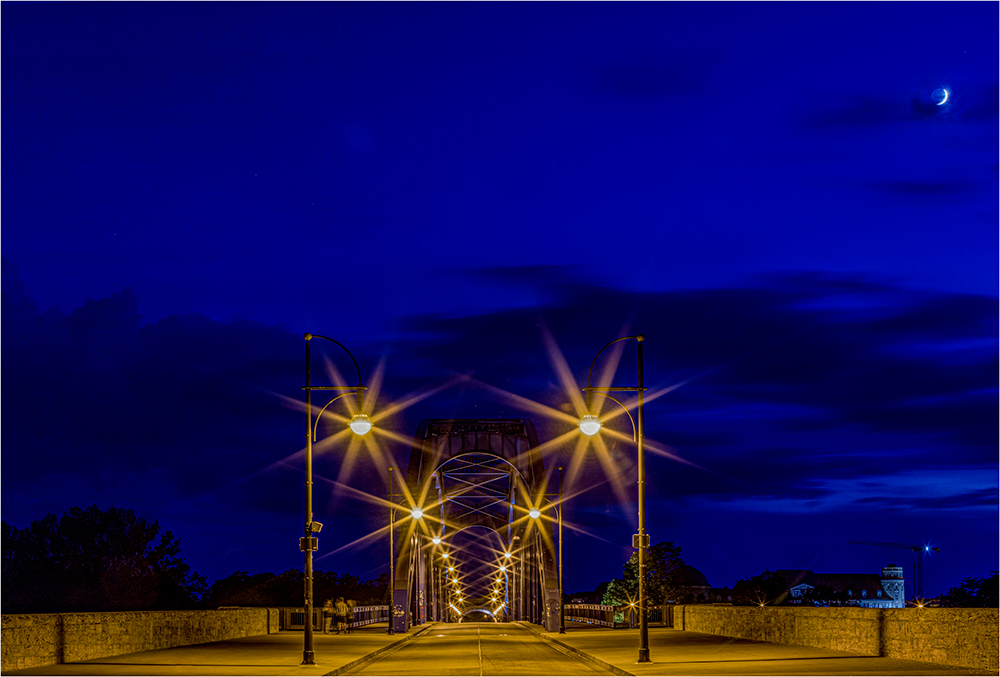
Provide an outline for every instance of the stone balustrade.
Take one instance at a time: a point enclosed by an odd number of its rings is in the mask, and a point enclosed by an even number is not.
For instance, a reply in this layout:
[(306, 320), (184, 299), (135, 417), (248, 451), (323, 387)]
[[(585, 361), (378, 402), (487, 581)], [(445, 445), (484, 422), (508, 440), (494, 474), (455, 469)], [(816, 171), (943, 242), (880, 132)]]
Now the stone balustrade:
[(674, 625), (675, 629), (783, 644), (792, 644), (845, 651), (872, 656), (881, 656), (970, 668), (997, 673), (1000, 653), (998, 609), (916, 608), (890, 609), (854, 608), (751, 607), (696, 605), (680, 605), (674, 608)]
[(154, 611), (52, 614), (11, 614), (2, 616), (2, 633), (0, 637), (1, 671), (11, 670), (105, 657), (148, 650), (190, 645), (278, 632), (280, 624), (280, 609), (256, 608), (235, 608), (208, 611)]

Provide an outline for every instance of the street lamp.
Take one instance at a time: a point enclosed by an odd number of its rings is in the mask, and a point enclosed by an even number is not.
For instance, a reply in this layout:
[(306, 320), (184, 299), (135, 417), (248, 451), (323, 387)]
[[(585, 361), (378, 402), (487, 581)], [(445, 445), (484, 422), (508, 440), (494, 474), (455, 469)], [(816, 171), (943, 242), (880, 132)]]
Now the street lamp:
[[(562, 506), (563, 499), (562, 476), (562, 466), (559, 467), (559, 502), (557, 507), (551, 500), (545, 499), (556, 508), (558, 524), (558, 580), (560, 607), (560, 625), (559, 634), (566, 634), (565, 626), (564, 605), (563, 572), (563, 529)], [(533, 507), (529, 512), (529, 516), (533, 519), (537, 519), (540, 515), (540, 511)], [(510, 553), (505, 553), (508, 557)]]
[[(372, 426), (371, 420), (362, 413), (363, 393), (367, 388), (363, 385), (359, 366), (353, 355), (344, 345), (329, 337), (305, 333), (305, 383), (303, 387), (305, 408), (305, 514), (304, 537), (300, 538), (300, 549), (304, 554), (304, 600), (305, 622), (304, 645), (302, 665), (315, 665), (314, 654), (313, 619), (313, 552), (318, 549), (318, 539), (312, 534), (320, 532), (321, 524), (313, 521), (312, 500), (312, 446), (316, 439), (318, 425), (323, 413), (334, 401), (350, 395), (357, 395), (357, 413), (352, 417), (350, 428), (354, 434), (363, 435), (369, 432)], [(357, 370), (358, 386), (312, 386), (311, 381), (311, 342), (313, 338), (326, 340), (342, 348), (352, 360)], [(330, 391), (342, 391), (339, 395), (334, 396), (320, 411), (316, 418), (316, 426), (313, 425), (311, 394), (313, 390)]]
[(366, 414), (358, 413), (353, 416), (349, 426), (354, 433), (358, 435), (364, 435), (372, 429), (372, 423), (370, 419)]
[[(637, 445), (638, 464), (638, 533), (633, 538), (633, 548), (638, 548), (640, 641), (638, 663), (650, 663), (647, 615), (646, 551), (649, 544), (649, 537), (646, 531), (645, 496), (644, 443), (644, 393), (646, 389), (643, 384), (643, 352), (644, 334), (621, 337), (608, 343), (595, 355), (588, 373), (587, 385), (583, 390), (586, 394), (588, 413), (580, 419), (579, 425), (581, 432), (591, 437), (600, 430), (601, 424), (595, 413), (591, 409), (593, 392), (601, 392), (624, 409), (632, 422), (634, 439)], [(603, 351), (615, 343), (632, 339), (637, 341), (637, 349), (638, 385), (633, 387), (596, 387), (591, 385), (594, 365)], [(625, 406), (611, 395), (606, 394), (612, 392), (635, 392), (638, 396), (636, 421), (632, 419), (631, 414)]]
[(601, 425), (599, 418), (595, 415), (591, 414), (585, 414), (581, 419), (579, 425), (581, 432), (588, 436), (592, 436), (599, 432)]

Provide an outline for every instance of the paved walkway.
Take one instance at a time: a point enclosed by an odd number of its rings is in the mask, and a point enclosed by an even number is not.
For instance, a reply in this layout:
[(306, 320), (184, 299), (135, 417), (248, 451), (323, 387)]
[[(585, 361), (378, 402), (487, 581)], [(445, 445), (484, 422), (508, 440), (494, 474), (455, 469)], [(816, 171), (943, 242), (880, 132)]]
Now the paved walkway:
[(548, 640), (595, 659), (616, 674), (644, 676), (649, 675), (959, 675), (996, 674), (955, 667), (914, 661), (865, 656), (842, 651), (751, 641), (660, 627), (649, 628), (650, 663), (637, 664), (639, 641), (638, 630), (616, 630), (568, 622), (566, 634), (543, 632), (538, 625), (525, 625)]
[[(997, 674), (921, 662), (863, 656), (840, 651), (763, 643), (663, 628), (649, 628), (651, 663), (638, 665), (638, 630), (612, 630), (568, 622), (566, 634), (542, 632), (539, 626), (524, 623), (524, 627), (567, 650), (590, 657), (611, 674), (626, 675), (954, 675)], [(143, 652), (3, 673), (12, 675), (294, 675), (306, 677), (349, 674), (375, 656), (401, 648), (415, 636), (433, 629), (433, 624), (416, 627), (406, 634), (387, 635), (385, 623), (360, 629), (349, 635), (315, 635), (315, 666), (302, 666), (303, 633), (294, 631), (184, 647)], [(427, 665), (426, 675), (435, 675), (434, 665)]]

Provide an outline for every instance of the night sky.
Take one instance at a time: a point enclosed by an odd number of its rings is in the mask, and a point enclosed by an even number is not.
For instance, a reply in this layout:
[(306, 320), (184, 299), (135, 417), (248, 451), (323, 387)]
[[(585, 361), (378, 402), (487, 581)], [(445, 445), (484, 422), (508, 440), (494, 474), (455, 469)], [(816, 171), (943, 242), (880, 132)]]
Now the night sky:
[[(75, 505), (131, 508), (180, 537), (184, 559), (211, 582), (239, 570), (279, 572), (302, 566), (303, 332), (333, 336), (355, 353), (369, 391), (377, 446), (349, 445), (345, 436), (317, 445), (315, 518), (325, 523), (315, 567), (373, 579), (388, 568), (388, 544), (366, 536), (385, 524), (384, 497), (388, 465), (406, 468), (411, 438), (422, 418), (532, 418), (544, 443), (564, 434), (594, 354), (613, 337), (644, 333), (651, 542), (673, 541), (715, 587), (777, 567), (871, 574), (892, 561), (904, 566), (912, 596), (911, 552), (847, 544), (851, 538), (939, 546), (925, 562), (925, 592), (931, 596), (998, 567), (998, 3), (860, 3), (473, 3), (163, 3), (2, 4), (2, 515), (16, 527)], [(614, 471), (571, 441), (547, 446), (546, 464), (566, 467), (566, 590), (584, 591), (620, 574), (636, 527), (634, 446), (607, 436)], [(351, 379), (353, 367), (343, 354), (315, 346), (314, 382), (333, 377), (324, 360)], [(635, 342), (622, 352), (613, 385), (635, 385)], [(629, 435), (627, 418), (606, 425)]]

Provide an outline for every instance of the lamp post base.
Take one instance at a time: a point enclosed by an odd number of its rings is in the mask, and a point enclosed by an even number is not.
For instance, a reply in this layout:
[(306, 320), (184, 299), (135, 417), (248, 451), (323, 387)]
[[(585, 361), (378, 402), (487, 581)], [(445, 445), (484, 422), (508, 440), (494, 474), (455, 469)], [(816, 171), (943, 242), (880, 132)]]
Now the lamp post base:
[(314, 651), (304, 651), (301, 666), (315, 666), (316, 664), (314, 658)]
[(649, 655), (649, 649), (647, 648), (645, 649), (639, 649), (639, 654), (638, 658), (637, 663), (648, 663), (652, 662)]

